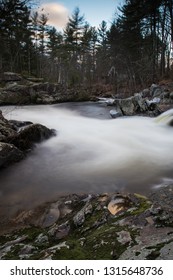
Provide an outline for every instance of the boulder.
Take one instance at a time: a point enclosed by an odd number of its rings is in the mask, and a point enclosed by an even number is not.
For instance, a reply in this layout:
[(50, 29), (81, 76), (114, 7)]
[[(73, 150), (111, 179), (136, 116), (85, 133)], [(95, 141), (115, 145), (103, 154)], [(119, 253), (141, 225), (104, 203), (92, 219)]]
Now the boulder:
[(130, 116), (135, 114), (138, 113), (146, 112), (148, 109), (147, 105), (145, 101), (141, 96), (140, 94), (127, 98), (123, 99), (116, 99), (114, 100), (114, 104), (116, 108), (121, 110), (123, 114), (123, 115), (127, 115)]
[(160, 97), (160, 96), (162, 93), (162, 89), (159, 85), (155, 84), (152, 84), (150, 88), (150, 96), (153, 97)]
[(12, 163), (17, 162), (24, 158), (24, 155), (22, 151), (17, 148), (13, 145), (12, 144), (4, 143), (0, 142), (0, 168), (5, 167)]
[(0, 141), (4, 142), (6, 141), (8, 137), (15, 137), (16, 133), (16, 132), (13, 128), (13, 127), (3, 116), (1, 110), (0, 112)]
[(40, 142), (51, 137), (55, 135), (55, 130), (51, 129), (48, 128), (40, 124), (31, 124), (21, 129), (15, 136), (11, 137), (8, 138), (8, 142), (13, 144), (17, 147), (22, 150), (27, 150), (31, 148), (35, 142)]
[(110, 110), (110, 116), (113, 118), (117, 118), (123, 115), (121, 111), (118, 112), (117, 110), (113, 109), (114, 110)]
[(3, 117), (1, 110), (0, 113), (0, 168), (8, 165), (11, 163), (16, 162), (22, 159), (26, 153), (26, 151), (32, 148), (35, 142), (39, 142), (50, 137), (56, 135), (55, 130), (51, 129), (48, 128), (40, 124), (33, 124), (30, 122), (26, 122), (14, 121), (16, 120), (9, 121)]
[(5, 72), (1, 74), (0, 75), (0, 81), (9, 82), (14, 81), (12, 82), (17, 81), (21, 81), (22, 79), (21, 75), (16, 73), (10, 72)]

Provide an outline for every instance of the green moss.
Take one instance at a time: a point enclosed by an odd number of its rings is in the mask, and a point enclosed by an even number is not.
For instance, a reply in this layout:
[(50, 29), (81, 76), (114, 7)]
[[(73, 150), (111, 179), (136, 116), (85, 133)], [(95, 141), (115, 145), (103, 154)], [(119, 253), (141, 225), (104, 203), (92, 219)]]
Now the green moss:
[(66, 259), (73, 260), (78, 259), (82, 260), (86, 259), (86, 250), (83, 249), (81, 245), (79, 240), (70, 239), (66, 244), (70, 247), (68, 248), (61, 248), (61, 249), (56, 251), (56, 252), (52, 258), (53, 259), (68, 260)]
[(19, 257), (19, 253), (22, 247), (23, 246), (16, 244), (18, 245), (14, 245), (10, 248), (12, 249), (4, 255), (5, 256), (1, 258), (3, 259), (10, 260), (16, 260), (20, 259)]
[(138, 215), (144, 212), (151, 207), (151, 202), (144, 197), (137, 197), (139, 198), (139, 202), (138, 209), (135, 210), (129, 213), (132, 215)]
[(26, 241), (24, 242), (28, 242), (27, 243), (35, 240), (36, 237), (40, 234), (44, 232), (44, 230), (40, 228), (34, 227), (29, 227), (31, 228), (26, 228), (19, 231), (18, 230), (18, 235), (23, 236), (21, 235), (26, 235), (27, 237)]
[[(137, 232), (126, 227), (115, 226), (107, 224), (105, 224), (96, 229), (92, 228), (86, 234), (82, 235), (77, 230), (77, 236), (73, 231), (73, 234), (69, 236), (65, 243), (70, 247), (68, 248), (64, 248), (57, 250), (52, 259), (117, 259), (127, 248), (128, 244), (122, 244), (118, 242), (117, 237), (117, 232), (124, 230), (126, 230), (130, 232), (132, 239), (132, 245), (136, 244), (135, 243), (135, 239)], [(79, 239), (84, 238), (82, 244)]]
[(2, 236), (0, 236), (0, 246), (3, 246), (4, 244), (12, 239), (11, 234), (10, 236), (6, 235)]

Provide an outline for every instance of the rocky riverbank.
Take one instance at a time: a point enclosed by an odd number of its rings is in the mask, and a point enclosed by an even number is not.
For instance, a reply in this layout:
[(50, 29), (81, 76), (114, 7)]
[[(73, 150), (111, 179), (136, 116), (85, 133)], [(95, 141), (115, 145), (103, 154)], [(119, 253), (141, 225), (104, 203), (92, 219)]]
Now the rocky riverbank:
[(94, 195), (92, 194), (82, 195), (73, 194), (61, 197), (57, 200), (28, 211), (24, 211), (19, 213), (5, 225), (1, 225), (0, 250), (0, 259), (120, 259), (142, 259), (152, 260), (155, 259), (173, 259), (173, 211), (172, 207), (173, 199), (173, 185), (169, 185), (151, 193), (147, 198), (138, 194), (123, 194), (118, 193)]
[(150, 116), (156, 116), (173, 105), (173, 81), (164, 81), (158, 84), (153, 84), (149, 87), (135, 93), (134, 92), (128, 93), (121, 93), (116, 94), (113, 88), (109, 85), (94, 85), (91, 87), (86, 87), (84, 88), (80, 87), (68, 88), (60, 84), (45, 82), (41, 79), (37, 78), (25, 78), (18, 74), (9, 72), (5, 72), (0, 75), (0, 105), (27, 105), (50, 104), (74, 101), (100, 101), (105, 102), (108, 106), (112, 106), (111, 115), (114, 118), (121, 116), (129, 116), (138, 114)]

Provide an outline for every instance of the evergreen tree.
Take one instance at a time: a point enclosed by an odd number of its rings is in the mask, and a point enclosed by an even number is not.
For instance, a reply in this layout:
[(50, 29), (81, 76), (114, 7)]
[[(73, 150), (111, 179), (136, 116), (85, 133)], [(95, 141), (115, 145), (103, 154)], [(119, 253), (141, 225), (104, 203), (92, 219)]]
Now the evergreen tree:
[(84, 16), (82, 16), (81, 17), (79, 8), (77, 6), (74, 11), (68, 22), (64, 31), (65, 41), (66, 46), (65, 49), (67, 53), (66, 59), (66, 63), (68, 63), (68, 70), (67, 74), (68, 76), (69, 84), (73, 85), (82, 83), (81, 82), (81, 54), (82, 40), (82, 36), (84, 28)]
[(1, 43), (0, 47), (1, 59), (1, 71), (9, 70), (12, 71), (17, 71), (21, 72), (27, 67), (30, 72), (30, 57), (32, 49), (32, 45), (30, 37), (31, 33), (28, 27), (30, 23), (30, 11), (27, 5), (28, 1), (24, 0), (0, 0), (0, 33)]

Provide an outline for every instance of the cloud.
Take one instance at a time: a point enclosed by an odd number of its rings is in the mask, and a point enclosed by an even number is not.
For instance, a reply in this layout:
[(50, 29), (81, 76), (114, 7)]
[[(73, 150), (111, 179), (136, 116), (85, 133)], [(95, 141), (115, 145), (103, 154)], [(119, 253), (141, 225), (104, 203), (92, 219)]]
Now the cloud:
[(57, 28), (64, 28), (68, 20), (68, 15), (69, 13), (67, 8), (63, 5), (59, 3), (55, 3), (51, 2), (53, 3), (46, 3), (41, 5), (38, 12), (46, 14), (48, 17), (48, 24), (56, 27)]

